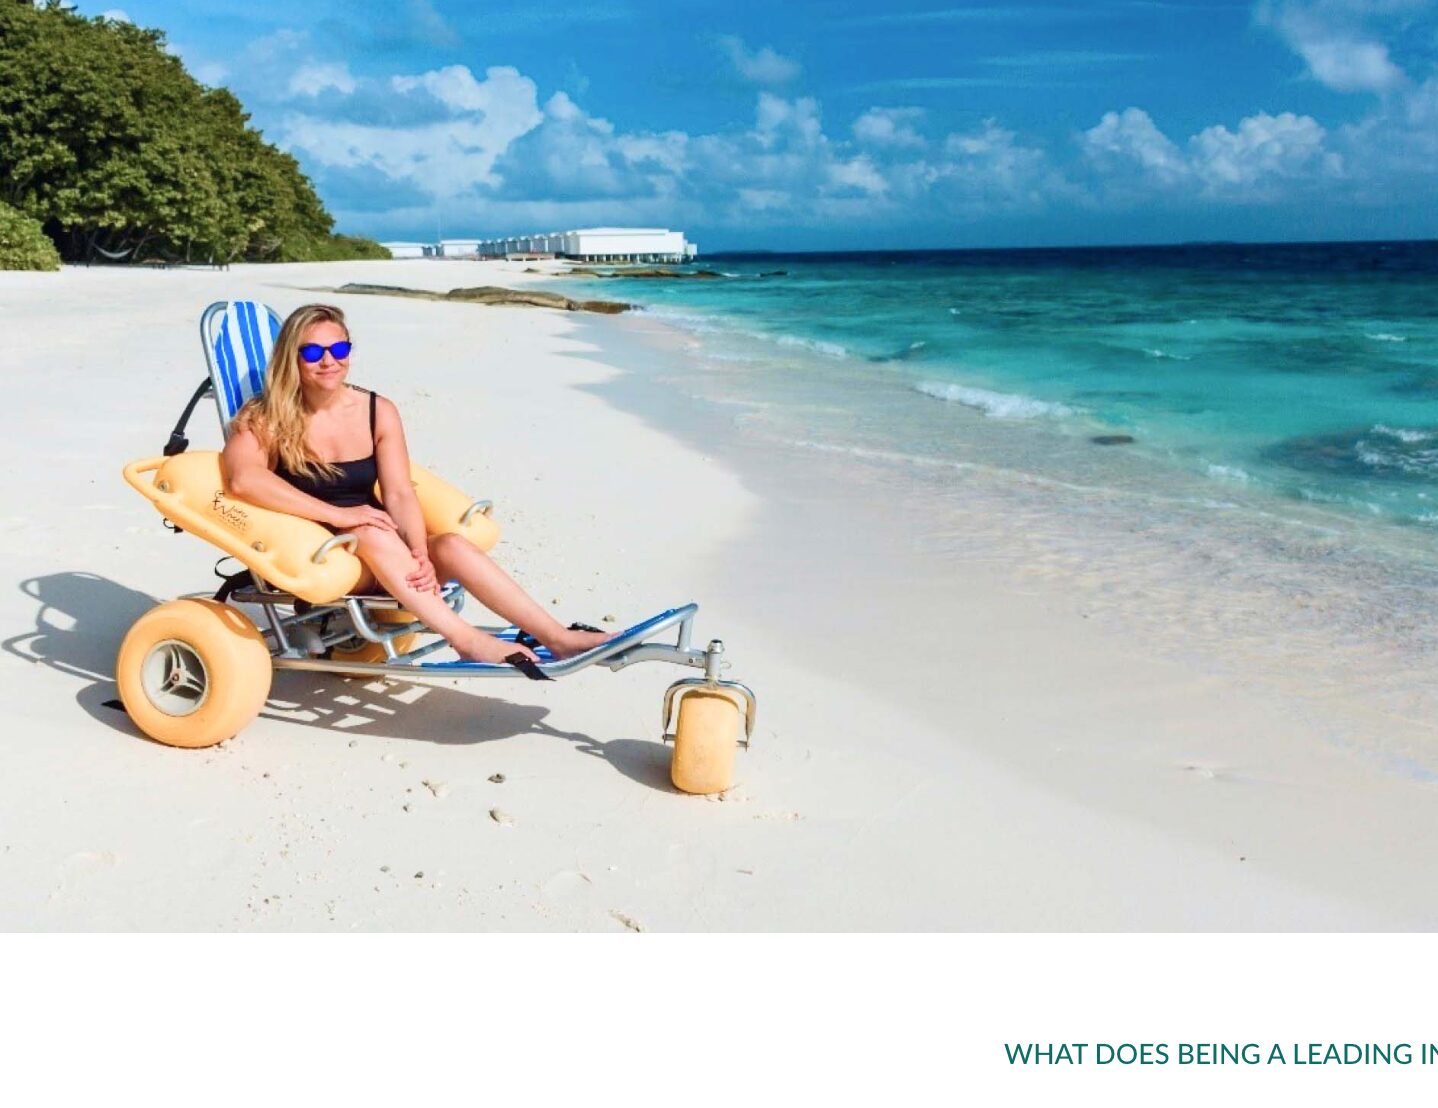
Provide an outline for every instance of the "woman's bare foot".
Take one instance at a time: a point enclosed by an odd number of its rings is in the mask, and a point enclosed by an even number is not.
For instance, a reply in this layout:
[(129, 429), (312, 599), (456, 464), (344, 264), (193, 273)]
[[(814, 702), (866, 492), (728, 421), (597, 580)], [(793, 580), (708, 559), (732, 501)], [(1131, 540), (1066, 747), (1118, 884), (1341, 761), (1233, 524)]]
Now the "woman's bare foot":
[(503, 641), (474, 627), (473, 634), (465, 642), (452, 644), (462, 660), (478, 662), (503, 663), (513, 654), (518, 653), (532, 661), (539, 661), (531, 650), (517, 643)]
[(544, 643), (556, 659), (565, 659), (584, 652), (602, 644), (615, 637), (614, 633), (571, 630), (565, 630)]

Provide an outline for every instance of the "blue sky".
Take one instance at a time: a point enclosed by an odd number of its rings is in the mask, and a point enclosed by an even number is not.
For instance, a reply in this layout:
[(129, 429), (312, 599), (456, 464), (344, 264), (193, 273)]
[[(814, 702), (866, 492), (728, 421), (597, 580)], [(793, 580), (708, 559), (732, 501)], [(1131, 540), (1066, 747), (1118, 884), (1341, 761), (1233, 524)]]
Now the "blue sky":
[(614, 223), (682, 228), (705, 249), (817, 249), (1438, 236), (1438, 0), (1107, 0), (1091, 3), (838, 2), (698, 3), (691, 0), (597, 0), (587, 5), (437, 0), (177, 3), (167, 0), (81, 3), (80, 10), (160, 28), (197, 78), (235, 90), (267, 137), (297, 156), (344, 231), (385, 239), (457, 237)]

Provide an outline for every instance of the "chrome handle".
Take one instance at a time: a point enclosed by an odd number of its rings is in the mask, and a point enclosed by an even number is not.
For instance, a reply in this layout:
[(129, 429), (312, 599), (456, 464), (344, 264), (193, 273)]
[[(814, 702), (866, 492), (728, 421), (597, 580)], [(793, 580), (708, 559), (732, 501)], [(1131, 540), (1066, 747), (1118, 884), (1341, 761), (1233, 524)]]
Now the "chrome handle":
[(468, 524), (476, 512), (486, 516), (492, 515), (493, 502), (489, 500), (474, 501), (465, 511), (460, 518), (460, 525), (464, 526)]
[(325, 564), (328, 554), (337, 547), (342, 546), (349, 552), (353, 554), (356, 550), (358, 545), (358, 538), (353, 534), (338, 534), (325, 541), (312, 557), (312, 562), (316, 564)]

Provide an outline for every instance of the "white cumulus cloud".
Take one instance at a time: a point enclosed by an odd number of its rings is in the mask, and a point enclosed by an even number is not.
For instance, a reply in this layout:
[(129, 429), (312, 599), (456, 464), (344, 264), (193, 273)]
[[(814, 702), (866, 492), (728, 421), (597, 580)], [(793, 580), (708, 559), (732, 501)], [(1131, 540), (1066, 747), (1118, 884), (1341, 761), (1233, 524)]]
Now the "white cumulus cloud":
[(1342, 167), (1337, 155), (1325, 151), (1325, 130), (1311, 117), (1285, 112), (1275, 116), (1260, 112), (1241, 121), (1235, 132), (1217, 124), (1206, 129), (1190, 139), (1192, 164), (1199, 177), (1210, 187), (1221, 188), (1249, 186), (1265, 180), (1337, 173)]
[(473, 191), (476, 186), (500, 184), (493, 172), (496, 161), (516, 139), (538, 126), (544, 118), (537, 104), (536, 84), (511, 67), (492, 67), (481, 82), (464, 66), (454, 66), (422, 74), (392, 78), (391, 87), (396, 95), (424, 93), (453, 111), (452, 117), (409, 126), (395, 126), (337, 121), (308, 113), (292, 113), (283, 121), (282, 141), (322, 166), (370, 169), (393, 181), (405, 181), (434, 197), (459, 196)]
[(893, 108), (871, 107), (855, 120), (851, 129), (856, 140), (861, 143), (877, 147), (902, 148), (918, 148), (926, 145), (925, 140), (913, 126), (922, 119), (924, 112), (921, 108), (907, 107)]
[(343, 62), (316, 64), (294, 72), (288, 86), (289, 94), (294, 97), (307, 96), (312, 97), (331, 90), (347, 95), (355, 91), (358, 83)]
[(792, 59), (779, 54), (768, 46), (751, 51), (739, 36), (727, 35), (719, 37), (717, 41), (720, 49), (729, 59), (735, 70), (744, 81), (759, 85), (776, 85), (788, 83), (796, 78), (801, 70), (799, 63)]
[(1375, 16), (1386, 16), (1424, 5), (1413, 0), (1264, 0), (1255, 11), (1259, 22), (1273, 27), (1286, 44), (1304, 59), (1310, 75), (1325, 86), (1340, 92), (1387, 92), (1402, 86), (1408, 79), (1403, 71), (1392, 59), (1388, 45), (1381, 41), (1371, 24)]
[(795, 142), (804, 146), (816, 146), (823, 137), (818, 102), (814, 98), (804, 97), (790, 101), (769, 92), (762, 92), (759, 97), (756, 113), (755, 133), (764, 146), (773, 146), (783, 141)]
[(1100, 175), (1103, 191), (1112, 197), (1134, 199), (1154, 190), (1176, 194), (1183, 192), (1240, 201), (1272, 199), (1274, 185), (1287, 181), (1315, 182), (1343, 174), (1342, 155), (1329, 148), (1326, 130), (1311, 117), (1285, 112), (1274, 115), (1263, 112), (1242, 119), (1234, 130), (1217, 123), (1190, 137), (1182, 148), (1166, 136), (1144, 110), (1132, 106), (1121, 112), (1107, 112), (1097, 125), (1079, 135), (1079, 147), (1090, 164)]
[(1098, 124), (1080, 136), (1080, 144), (1086, 155), (1102, 166), (1119, 169), (1131, 168), (1161, 184), (1173, 184), (1188, 174), (1189, 168), (1180, 149), (1161, 132), (1147, 113), (1135, 106), (1121, 112), (1107, 111)]
[(1043, 149), (1023, 143), (1014, 132), (1001, 126), (993, 119), (986, 119), (977, 131), (949, 134), (944, 141), (945, 160), (925, 167), (925, 177), (931, 179), (941, 199), (952, 209), (971, 215), (986, 211), (1004, 211), (1040, 207), (1070, 192), (1072, 187), (1052, 165)]

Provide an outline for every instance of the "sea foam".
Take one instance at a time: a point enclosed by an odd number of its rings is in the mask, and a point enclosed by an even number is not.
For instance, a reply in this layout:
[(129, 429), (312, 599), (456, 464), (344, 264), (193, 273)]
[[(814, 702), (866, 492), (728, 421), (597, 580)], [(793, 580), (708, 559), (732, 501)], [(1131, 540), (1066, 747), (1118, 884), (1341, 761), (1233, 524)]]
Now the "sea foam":
[(786, 334), (781, 334), (773, 338), (780, 345), (809, 349), (829, 357), (842, 358), (847, 354), (846, 348), (837, 343), (822, 340), (805, 338)]
[(1432, 430), (1424, 430), (1390, 426), (1383, 424), (1375, 424), (1371, 429), (1372, 433), (1387, 436), (1409, 444), (1415, 444), (1433, 439), (1438, 433)]
[(1220, 464), (1207, 464), (1206, 471), (1208, 476), (1222, 480), (1234, 481), (1240, 483), (1247, 483), (1252, 480), (1251, 476), (1240, 467)]
[(1073, 414), (1073, 409), (1060, 403), (1043, 401), (1027, 396), (1004, 393), (952, 383), (925, 381), (913, 386), (920, 393), (943, 401), (957, 403), (980, 411), (990, 418), (1010, 420), (1023, 420), (1041, 418), (1060, 418)]

